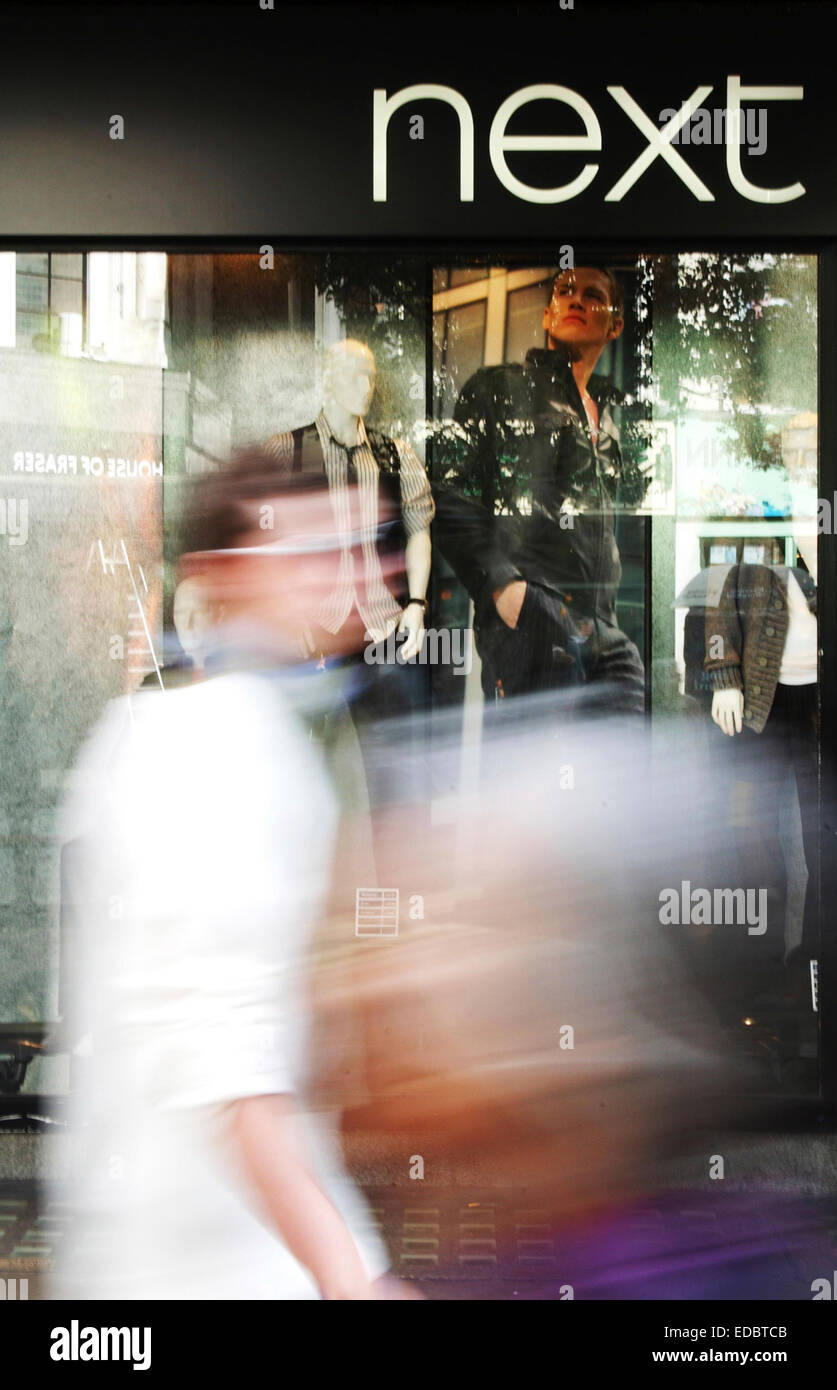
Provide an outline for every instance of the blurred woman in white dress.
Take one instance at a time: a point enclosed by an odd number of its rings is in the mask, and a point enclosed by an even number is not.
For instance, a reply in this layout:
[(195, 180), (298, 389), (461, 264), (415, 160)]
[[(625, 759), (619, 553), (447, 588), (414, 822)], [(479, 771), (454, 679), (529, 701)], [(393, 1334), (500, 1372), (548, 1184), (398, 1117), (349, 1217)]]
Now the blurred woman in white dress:
[(334, 525), (324, 481), (305, 476), (277, 485), (271, 461), (251, 452), (197, 487), (177, 604), (184, 646), (205, 656), (205, 678), (114, 701), (84, 747), (62, 816), (67, 891), (79, 929), (71, 941), (66, 1014), (79, 1046), (72, 1095), (75, 1160), (72, 1182), (61, 1190), (76, 1211), (75, 1232), (51, 1280), (53, 1298), (353, 1299), (402, 1296), (404, 1287), (385, 1279), (387, 1253), (370, 1228), (362, 1198), (342, 1165), (335, 1127), (306, 1107), (307, 1017), (302, 979), (313, 933), (329, 888), (337, 813), (331, 785), (301, 713), (330, 694), (303, 663), (300, 636), (312, 611), (334, 584)]

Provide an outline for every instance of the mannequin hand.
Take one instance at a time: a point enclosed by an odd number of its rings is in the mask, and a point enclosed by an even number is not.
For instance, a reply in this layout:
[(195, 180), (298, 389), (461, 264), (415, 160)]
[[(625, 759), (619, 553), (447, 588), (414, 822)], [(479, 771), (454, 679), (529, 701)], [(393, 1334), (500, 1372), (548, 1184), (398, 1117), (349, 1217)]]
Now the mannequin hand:
[(501, 589), (494, 591), (493, 597), (498, 614), (504, 623), (511, 628), (516, 628), (524, 600), (528, 584), (523, 580), (511, 581)]
[(424, 622), (424, 610), (417, 604), (411, 604), (404, 609), (397, 629), (398, 633), (404, 633), (408, 634), (400, 648), (399, 659), (403, 662), (408, 661), (419, 652), (425, 635)]
[(713, 720), (723, 732), (731, 736), (742, 731), (742, 719), (744, 703), (743, 691), (736, 689), (716, 690), (713, 695), (711, 715)]

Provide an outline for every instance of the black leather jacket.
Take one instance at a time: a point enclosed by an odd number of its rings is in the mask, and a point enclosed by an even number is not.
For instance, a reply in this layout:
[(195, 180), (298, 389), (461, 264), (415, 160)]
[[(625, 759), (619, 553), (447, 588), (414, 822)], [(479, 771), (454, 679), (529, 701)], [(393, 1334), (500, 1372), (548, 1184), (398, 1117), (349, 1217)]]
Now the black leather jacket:
[(435, 438), (433, 467), (436, 514), (434, 541), (475, 601), (477, 621), (490, 603), (493, 591), (516, 578), (535, 582), (561, 594), (578, 613), (615, 622), (614, 603), (621, 576), (621, 563), (613, 529), (616, 505), (636, 506), (647, 485), (639, 468), (625, 469), (611, 407), (624, 399), (607, 377), (593, 374), (587, 388), (599, 411), (598, 441), (595, 447), (566, 349), (530, 349), (524, 365), (510, 364), (478, 370), (465, 385), (454, 410), (454, 421), (442, 427)]

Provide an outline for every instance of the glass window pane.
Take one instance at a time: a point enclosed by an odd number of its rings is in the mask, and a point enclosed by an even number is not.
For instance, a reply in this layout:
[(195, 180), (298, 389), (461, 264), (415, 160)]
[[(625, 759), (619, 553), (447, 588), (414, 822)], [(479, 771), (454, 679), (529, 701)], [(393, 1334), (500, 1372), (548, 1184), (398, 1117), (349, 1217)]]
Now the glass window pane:
[(447, 312), (443, 348), (444, 368), (438, 407), (444, 418), (451, 415), (459, 392), (466, 381), (483, 363), (486, 315), (486, 302), (481, 300), (473, 304), (461, 306)]
[(60, 253), (51, 255), (50, 272), (53, 277), (60, 277), (81, 280), (83, 272), (83, 255), (78, 253), (65, 254)]
[[(805, 970), (817, 951), (817, 625), (815, 616), (817, 561), (817, 257), (743, 253), (662, 255), (649, 262), (654, 424), (669, 453), (669, 482), (659, 495), (667, 500), (652, 522), (652, 712), (658, 721), (676, 714), (694, 740), (694, 770), (682, 788), (697, 820), (693, 845), (684, 835), (670, 881), (689, 882), (713, 898), (712, 913), (690, 939), (712, 1004), (728, 1025), (751, 1028), (751, 1049), (793, 1060), (777, 1064), (764, 1083), (810, 1094), (816, 1089), (817, 1016), (806, 1005), (806, 979), (792, 1011), (774, 1001), (789, 988), (784, 974), (795, 952)], [(732, 884), (749, 903), (747, 922), (715, 898)]]
[(36, 336), (46, 335), (48, 328), (47, 314), (38, 314), (23, 312), (18, 312), (16, 316), (16, 344), (17, 348), (31, 347)]
[(450, 287), (452, 288), (465, 285), (488, 278), (488, 268), (482, 267), (474, 269), (451, 269), (450, 274)]
[(543, 347), (545, 343), (545, 331), (543, 327), (543, 312), (549, 295), (547, 282), (510, 291), (507, 298), (505, 360), (511, 362), (523, 362), (530, 347)]
[(46, 275), (48, 270), (48, 253), (16, 253), (16, 271), (20, 274), (35, 274)]
[[(653, 420), (669, 432), (674, 474), (670, 517), (655, 522), (654, 608), (656, 612), (654, 658), (655, 709), (661, 710), (698, 685), (706, 685), (703, 670), (692, 669), (683, 634), (699, 574), (708, 567), (724, 565), (785, 566), (798, 538), (816, 563), (816, 258), (793, 255), (746, 255), (686, 254), (655, 259), (653, 301), (653, 376), (659, 388)], [(663, 620), (673, 586), (678, 603)]]
[(18, 275), (16, 281), (16, 302), (19, 310), (33, 310), (46, 309), (48, 302), (48, 281), (45, 276), (25, 275)]
[(51, 310), (56, 313), (71, 312), (80, 313), (82, 308), (82, 285), (80, 280), (53, 279), (51, 283)]

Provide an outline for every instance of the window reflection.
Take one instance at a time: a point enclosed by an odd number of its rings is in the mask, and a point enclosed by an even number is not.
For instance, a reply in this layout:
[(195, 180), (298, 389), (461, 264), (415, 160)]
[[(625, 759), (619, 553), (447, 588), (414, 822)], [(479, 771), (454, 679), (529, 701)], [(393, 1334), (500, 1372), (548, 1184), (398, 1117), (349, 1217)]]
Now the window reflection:
[[(109, 699), (157, 680), (170, 655), (172, 579), (166, 557), (177, 530), (180, 485), (188, 475), (214, 471), (238, 445), (290, 431), (318, 414), (324, 348), (353, 333), (374, 346), (379, 379), (370, 421), (426, 457), (433, 483), (443, 482), (443, 437), (472, 378), (484, 369), (522, 368), (530, 351), (548, 353), (543, 316), (555, 268), (548, 263), (433, 267), (432, 331), (425, 321), (427, 260), (420, 255), (386, 263), (371, 255), (280, 256), (269, 275), (254, 256), (48, 250), (0, 254), (0, 372), (3, 378), (4, 565), (0, 574), (0, 650), (5, 660), (0, 732), (17, 759), (0, 784), (0, 914), (14, 944), (13, 968), (0, 971), (0, 1019), (49, 1019), (56, 1010), (55, 976), (45, 969), (59, 907), (48, 821), (75, 751)], [(683, 877), (712, 886), (741, 882), (770, 889), (770, 928), (763, 945), (727, 962), (729, 979), (746, 980), (748, 993), (714, 995), (729, 1027), (756, 1019), (789, 952), (812, 941), (806, 881), (815, 878), (805, 766), (757, 757), (772, 740), (771, 710), (756, 732), (760, 680), (751, 673), (740, 706), (745, 731), (727, 737), (718, 722), (718, 678), (711, 651), (712, 614), (748, 604), (744, 588), (761, 585), (759, 603), (782, 602), (794, 618), (777, 706), (787, 731), (808, 695), (817, 572), (816, 257), (764, 254), (621, 254), (612, 268), (626, 297), (622, 332), (604, 346), (594, 370), (615, 388), (611, 411), (583, 415), (563, 401), (557, 428), (600, 434), (598, 492), (568, 488), (552, 521), (572, 544), (591, 523), (609, 537), (614, 628), (639, 655), (633, 674), (638, 702), (658, 728), (668, 720), (691, 721), (696, 746), (717, 771), (711, 794), (716, 823), (730, 826), (728, 866), (705, 857), (677, 866)], [(493, 518), (530, 524), (544, 518), (550, 499), (531, 486), (520, 489), (511, 447), (483, 470)], [(440, 631), (469, 629), (483, 617), (440, 545), (434, 545), (434, 626)], [(478, 650), (467, 677), (442, 667), (429, 673), (436, 704), (461, 706), (463, 741), (472, 740), (487, 706)], [(584, 673), (587, 613), (562, 652), (566, 674)], [(520, 436), (533, 424), (513, 402), (503, 423)], [(427, 331), (432, 332), (431, 419), (425, 420)], [(26, 544), (10, 543), (24, 502), (29, 511)], [(26, 1089), (42, 1088), (44, 1061), (31, 1067)], [(683, 780), (684, 817), (697, 793)]]

